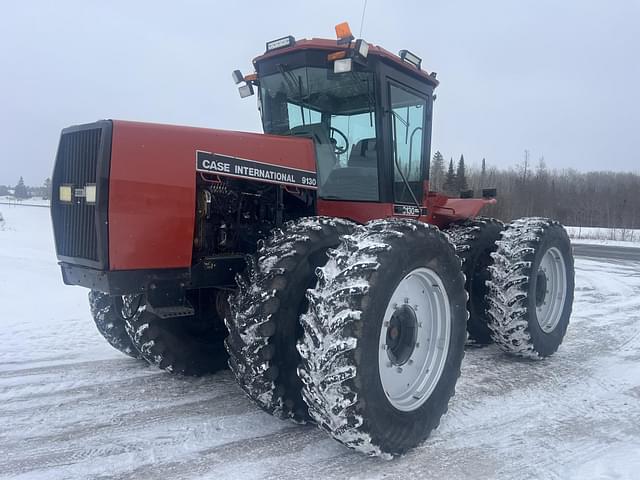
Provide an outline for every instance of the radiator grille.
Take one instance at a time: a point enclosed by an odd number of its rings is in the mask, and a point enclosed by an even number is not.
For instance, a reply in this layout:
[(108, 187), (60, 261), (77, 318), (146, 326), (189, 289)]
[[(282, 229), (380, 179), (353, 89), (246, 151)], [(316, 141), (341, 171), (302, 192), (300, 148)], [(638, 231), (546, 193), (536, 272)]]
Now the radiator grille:
[(102, 128), (91, 128), (62, 134), (59, 147), (54, 175), (52, 202), (52, 218), (54, 226), (56, 244), (58, 255), (99, 262), (98, 237), (96, 215), (97, 204), (88, 204), (83, 197), (73, 194), (71, 203), (62, 203), (59, 198), (59, 185), (71, 185), (73, 191), (84, 188), (86, 184), (96, 184), (102, 136), (103, 132)]

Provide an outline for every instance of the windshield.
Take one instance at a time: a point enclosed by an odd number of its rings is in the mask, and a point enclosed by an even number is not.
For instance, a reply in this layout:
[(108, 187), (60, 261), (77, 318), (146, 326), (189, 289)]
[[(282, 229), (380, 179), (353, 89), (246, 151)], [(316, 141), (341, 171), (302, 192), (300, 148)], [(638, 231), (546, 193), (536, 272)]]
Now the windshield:
[(278, 73), (261, 77), (260, 84), (261, 109), (265, 133), (313, 137), (316, 147), (319, 188), (320, 197), (327, 199), (378, 201), (378, 186), (373, 74), (368, 72), (354, 72), (334, 74), (332, 69), (316, 67), (303, 67), (292, 69), (280, 64)]

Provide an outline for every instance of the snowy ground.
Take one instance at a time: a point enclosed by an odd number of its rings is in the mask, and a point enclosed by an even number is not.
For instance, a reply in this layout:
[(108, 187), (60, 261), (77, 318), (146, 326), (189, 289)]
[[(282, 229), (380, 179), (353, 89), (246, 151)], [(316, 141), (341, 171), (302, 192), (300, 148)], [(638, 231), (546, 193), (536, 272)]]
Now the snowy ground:
[(111, 349), (95, 330), (89, 316), (85, 289), (63, 286), (53, 253), (48, 209), (0, 205), (5, 221), (0, 227), (0, 478), (24, 479), (101, 478), (337, 478), (527, 478), (564, 479), (640, 478), (640, 262), (576, 258), (577, 288), (573, 319), (565, 342), (556, 356), (541, 362), (515, 361), (493, 348), (468, 349), (457, 391), (441, 426), (425, 445), (391, 462), (366, 458), (341, 447), (314, 427), (281, 422), (257, 410), (235, 385), (228, 371), (205, 379), (177, 378), (154, 370)]

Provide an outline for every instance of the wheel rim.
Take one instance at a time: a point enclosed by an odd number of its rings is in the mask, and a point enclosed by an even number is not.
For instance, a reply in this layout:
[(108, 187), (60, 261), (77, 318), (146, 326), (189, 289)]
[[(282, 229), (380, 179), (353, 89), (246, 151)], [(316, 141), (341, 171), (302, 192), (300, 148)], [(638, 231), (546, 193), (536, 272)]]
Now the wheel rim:
[(378, 358), (379, 375), (386, 397), (395, 408), (402, 411), (412, 411), (420, 407), (428, 399), (435, 388), (443, 372), (448, 353), (451, 334), (451, 314), (448, 297), (442, 281), (437, 273), (430, 269), (422, 267), (412, 271), (403, 278), (394, 291), (385, 312), (379, 336), (380, 348)]
[(539, 325), (543, 332), (550, 333), (556, 328), (561, 318), (565, 303), (567, 292), (567, 275), (565, 261), (560, 251), (557, 248), (553, 247), (546, 251), (540, 263), (537, 275), (535, 296), (536, 304), (536, 317)]

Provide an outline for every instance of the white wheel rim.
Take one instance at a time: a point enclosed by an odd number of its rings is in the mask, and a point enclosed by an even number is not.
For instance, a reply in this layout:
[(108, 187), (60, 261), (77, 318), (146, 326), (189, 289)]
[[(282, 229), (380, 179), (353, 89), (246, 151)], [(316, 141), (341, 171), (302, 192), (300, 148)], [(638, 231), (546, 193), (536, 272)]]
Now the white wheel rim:
[(438, 274), (430, 269), (422, 267), (412, 271), (401, 280), (392, 295), (384, 315), (379, 337), (379, 352), (378, 359), (379, 375), (386, 397), (395, 408), (402, 411), (412, 411), (423, 405), (433, 392), (441, 377), (447, 358), (451, 334), (451, 314), (448, 296), (443, 283)]
[(556, 328), (562, 316), (566, 299), (567, 291), (567, 278), (566, 265), (563, 256), (557, 248), (553, 247), (546, 251), (539, 265), (535, 296), (537, 321), (543, 332), (550, 333)]

